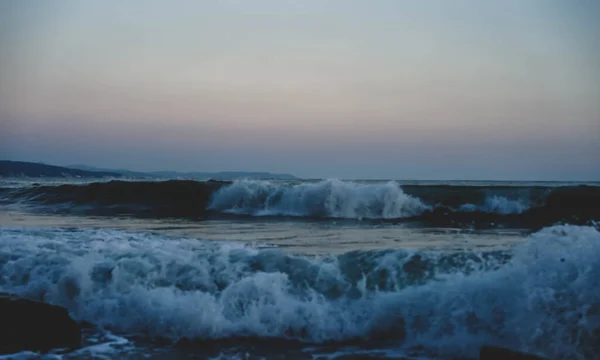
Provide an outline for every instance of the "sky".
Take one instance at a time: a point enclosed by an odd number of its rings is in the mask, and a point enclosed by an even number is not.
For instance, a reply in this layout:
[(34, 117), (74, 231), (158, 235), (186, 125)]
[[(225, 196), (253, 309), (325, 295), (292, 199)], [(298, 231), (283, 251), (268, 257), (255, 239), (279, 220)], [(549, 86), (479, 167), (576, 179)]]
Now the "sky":
[(212, 171), (265, 171), (287, 173), (309, 178), (524, 180), (600, 180), (600, 2), (592, 0), (459, 0), (401, 1), (311, 0), (115, 1), (31, 1), (9, 0), (0, 2), (0, 158), (64, 165), (76, 164), (137, 170)]

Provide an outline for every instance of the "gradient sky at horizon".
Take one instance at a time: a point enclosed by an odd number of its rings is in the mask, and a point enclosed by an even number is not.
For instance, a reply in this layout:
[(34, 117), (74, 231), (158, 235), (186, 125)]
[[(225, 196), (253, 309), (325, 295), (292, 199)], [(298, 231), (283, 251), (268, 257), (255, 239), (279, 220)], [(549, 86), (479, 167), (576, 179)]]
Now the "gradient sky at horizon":
[(8, 1), (0, 2), (0, 158), (139, 170), (213, 171), (231, 170), (283, 172), (309, 178), (539, 180), (600, 180), (600, 1), (582, 0), (333, 1), (243, 0), (187, 1)]

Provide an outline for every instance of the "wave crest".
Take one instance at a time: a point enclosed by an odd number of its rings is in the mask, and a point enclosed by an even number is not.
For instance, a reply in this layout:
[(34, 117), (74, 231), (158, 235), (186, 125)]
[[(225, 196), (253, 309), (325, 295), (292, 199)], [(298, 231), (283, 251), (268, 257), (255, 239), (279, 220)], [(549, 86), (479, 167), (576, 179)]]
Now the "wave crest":
[(264, 181), (241, 180), (236, 182), (217, 191), (213, 196), (207, 209), (229, 213), (259, 216), (299, 216), (356, 219), (396, 219), (416, 216), (430, 208), (415, 197), (405, 194), (396, 182), (389, 182), (385, 184), (360, 184), (336, 180), (328, 180), (315, 183), (304, 183), (293, 185), (285, 185)]
[(322, 259), (290, 255), (277, 251), (256, 249), (238, 244), (210, 242), (104, 230), (34, 230), (0, 229), (0, 288), (65, 306), (77, 317), (114, 330), (164, 338), (220, 339), (242, 336), (271, 337), (316, 342), (359, 340), (370, 341), (385, 339), (410, 346), (425, 346), (448, 356), (474, 355), (481, 344), (497, 345), (545, 355), (551, 358), (594, 358), (600, 336), (600, 233), (593, 227), (555, 226), (532, 234), (527, 241), (507, 252), (446, 254), (431, 252), (410, 252), (397, 250), (356, 252)]
[(258, 181), (215, 182), (175, 181), (139, 182), (115, 181), (83, 185), (33, 186), (22, 188), (0, 188), (0, 201), (4, 204), (19, 204), (34, 210), (96, 215), (123, 215), (141, 217), (174, 218), (203, 218), (218, 217), (225, 213), (249, 216), (292, 216), (312, 218), (375, 219), (391, 221), (417, 221), (438, 226), (502, 226), (537, 229), (559, 223), (588, 225), (594, 221), (600, 221), (600, 186), (571, 186), (555, 187), (533, 186), (470, 186), (440, 185), (405, 185), (401, 187), (395, 182), (366, 182), (360, 183), (335, 180), (294, 183)]

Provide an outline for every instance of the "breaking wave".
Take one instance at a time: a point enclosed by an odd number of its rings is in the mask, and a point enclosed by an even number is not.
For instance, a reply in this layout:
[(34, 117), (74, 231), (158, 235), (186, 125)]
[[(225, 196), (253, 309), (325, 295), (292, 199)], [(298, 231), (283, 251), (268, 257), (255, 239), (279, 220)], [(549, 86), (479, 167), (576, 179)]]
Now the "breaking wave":
[(392, 219), (412, 217), (420, 214), (430, 208), (415, 197), (405, 194), (399, 186), (394, 182), (373, 185), (367, 184), (359, 184), (337, 180), (322, 181), (317, 183), (303, 183), (290, 186), (272, 183), (267, 181), (253, 181), (245, 180), (236, 182), (219, 190), (214, 195), (208, 209), (237, 214), (260, 216), (272, 216), (277, 215), (361, 219)]
[(32, 229), (0, 228), (0, 289), (64, 306), (78, 319), (88, 321), (118, 333), (136, 333), (154, 339), (223, 339), (241, 337), (292, 339), (309, 343), (342, 342), (390, 342), (398, 346), (424, 346), (445, 357), (460, 356), (474, 357), (481, 344), (492, 344), (557, 358), (590, 359), (596, 357), (600, 334), (600, 232), (593, 227), (562, 225), (543, 229), (533, 234), (523, 243), (508, 251), (447, 253), (431, 251), (388, 250), (382, 251), (356, 251), (337, 256), (319, 257), (295, 256), (275, 250), (260, 249), (236, 243), (215, 242), (112, 230)]
[(557, 188), (537, 187), (509, 187), (437, 186), (400, 186), (397, 182), (379, 183), (358, 183), (336, 180), (329, 180), (312, 183), (286, 184), (263, 181), (240, 180), (220, 188), (212, 196), (207, 209), (214, 212), (254, 216), (286, 216), (320, 218), (400, 220), (416, 220), (442, 225), (446, 224), (501, 223), (518, 226), (542, 227), (561, 222), (580, 224), (600, 219), (600, 187), (581, 186)]
[(147, 217), (181, 217), (199, 219), (226, 214), (259, 217), (272, 216), (299, 217), (313, 219), (344, 219), (398, 221), (419, 221), (436, 225), (469, 226), (494, 224), (538, 229), (558, 223), (567, 223), (584, 225), (600, 220), (600, 186), (564, 186), (560, 187), (524, 186), (400, 185), (396, 182), (353, 182), (337, 180), (292, 183), (245, 180), (230, 182), (173, 181), (159, 182), (114, 181), (82, 185), (34, 186), (23, 188), (0, 188), (0, 204), (21, 203), (41, 207), (46, 211), (76, 213), (99, 215), (123, 215)]

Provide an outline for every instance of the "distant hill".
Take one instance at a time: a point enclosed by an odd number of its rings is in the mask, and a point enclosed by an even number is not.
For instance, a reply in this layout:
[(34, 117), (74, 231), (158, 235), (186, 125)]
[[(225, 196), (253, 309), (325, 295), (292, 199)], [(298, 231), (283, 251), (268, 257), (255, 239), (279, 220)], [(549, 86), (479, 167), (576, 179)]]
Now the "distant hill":
[(72, 169), (95, 172), (108, 172), (117, 173), (121, 176), (135, 178), (153, 178), (156, 176), (153, 176), (148, 173), (132, 171), (125, 169), (107, 169), (94, 167), (81, 164), (74, 165), (68, 165), (65, 167)]
[(93, 178), (116, 177), (122, 177), (121, 173), (106, 171), (90, 171), (43, 164), (39, 163), (15, 161), (0, 160), (0, 177), (29, 177), (38, 178), (42, 177), (55, 178)]
[(293, 180), (298, 178), (289, 174), (283, 174), (264, 172), (249, 172), (235, 171), (213, 172), (183, 172), (165, 171), (139, 172), (123, 169), (109, 169), (97, 168), (85, 165), (68, 165), (69, 168), (88, 171), (98, 171), (118, 173), (123, 176), (137, 178), (153, 178), (176, 179), (184, 179), (205, 180), (210, 179), (227, 181), (228, 180), (234, 180), (243, 178), (248, 179), (265, 180), (263, 179), (286, 180)]

